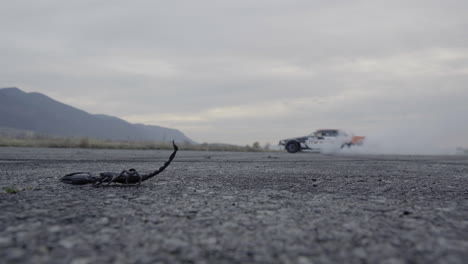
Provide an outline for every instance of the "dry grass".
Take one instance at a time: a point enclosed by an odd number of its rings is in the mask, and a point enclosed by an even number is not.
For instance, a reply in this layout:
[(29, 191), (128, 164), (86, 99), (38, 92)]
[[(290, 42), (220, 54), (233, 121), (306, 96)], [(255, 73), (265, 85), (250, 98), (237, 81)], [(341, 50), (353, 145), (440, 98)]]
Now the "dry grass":
[(9, 187), (5, 187), (3, 188), (6, 193), (11, 194), (15, 194), (19, 192), (19, 190), (15, 188)]
[[(101, 149), (143, 149), (141, 150), (151, 149), (171, 150), (173, 145), (169, 142), (141, 141), (125, 141), (103, 140), (90, 138), (66, 137), (56, 137), (40, 135), (22, 136), (0, 135), (0, 147), (31, 147), (54, 148), (78, 148)], [(185, 150), (208, 151), (225, 151), (250, 152), (265, 151), (264, 149), (251, 147), (252, 146), (240, 146), (225, 144), (211, 144), (207, 143), (199, 144), (177, 144)]]

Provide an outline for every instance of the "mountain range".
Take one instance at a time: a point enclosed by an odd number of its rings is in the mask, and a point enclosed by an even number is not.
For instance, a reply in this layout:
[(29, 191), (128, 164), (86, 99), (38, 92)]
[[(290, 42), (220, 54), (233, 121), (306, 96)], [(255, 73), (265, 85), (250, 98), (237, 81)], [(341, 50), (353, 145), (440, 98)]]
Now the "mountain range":
[(0, 91), (0, 127), (21, 130), (25, 130), (49, 135), (69, 137), (87, 137), (99, 139), (141, 141), (163, 141), (165, 142), (173, 140), (180, 143), (187, 143), (194, 144), (195, 142), (186, 136), (179, 130), (175, 129), (152, 125), (134, 124), (113, 116), (98, 114), (91, 114), (76, 108), (57, 101), (43, 94), (34, 92), (27, 93), (17, 88), (2, 88)]

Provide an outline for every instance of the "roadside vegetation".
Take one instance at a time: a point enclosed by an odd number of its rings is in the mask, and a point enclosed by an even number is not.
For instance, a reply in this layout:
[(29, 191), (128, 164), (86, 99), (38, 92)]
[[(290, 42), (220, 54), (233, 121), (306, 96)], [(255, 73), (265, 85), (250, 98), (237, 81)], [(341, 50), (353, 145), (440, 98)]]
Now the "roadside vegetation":
[(6, 193), (11, 194), (15, 194), (19, 192), (19, 190), (11, 187), (5, 187), (3, 188)]
[[(0, 147), (29, 147), (52, 148), (76, 148), (99, 149), (133, 149), (152, 150), (156, 149), (167, 150), (172, 150), (172, 144), (169, 142), (143, 141), (126, 141), (106, 140), (83, 137), (59, 137), (47, 135), (41, 135), (33, 133), (27, 134), (17, 134), (13, 135), (0, 133)], [(269, 151), (269, 143), (262, 148), (258, 142), (254, 142), (252, 145), (240, 146), (227, 144), (215, 143), (192, 144), (188, 143), (177, 143), (180, 149), (186, 150), (203, 151), (225, 151), (248, 152), (252, 152)]]

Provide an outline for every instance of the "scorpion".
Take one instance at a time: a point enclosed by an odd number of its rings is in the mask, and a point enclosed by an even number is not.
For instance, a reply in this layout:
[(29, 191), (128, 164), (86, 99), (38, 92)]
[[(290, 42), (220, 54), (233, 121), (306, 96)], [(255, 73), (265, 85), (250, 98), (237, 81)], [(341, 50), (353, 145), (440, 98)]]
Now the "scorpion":
[(68, 174), (60, 178), (60, 181), (64, 183), (77, 185), (92, 184), (97, 187), (104, 183), (107, 183), (106, 187), (107, 186), (114, 182), (114, 183), (129, 184), (133, 184), (140, 185), (142, 181), (145, 181), (157, 175), (166, 169), (174, 158), (178, 150), (177, 145), (172, 141), (174, 151), (170, 156), (168, 160), (158, 169), (150, 173), (146, 174), (139, 174), (136, 170), (132, 168), (128, 170), (124, 170), (120, 173), (110, 172), (102, 172), (97, 175), (90, 172), (76, 172)]

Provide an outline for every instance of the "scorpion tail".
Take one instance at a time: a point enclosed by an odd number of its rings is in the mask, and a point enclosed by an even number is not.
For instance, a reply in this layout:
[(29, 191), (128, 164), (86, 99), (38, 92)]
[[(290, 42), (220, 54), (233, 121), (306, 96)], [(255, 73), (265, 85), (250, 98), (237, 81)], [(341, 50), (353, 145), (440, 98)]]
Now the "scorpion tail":
[(66, 175), (61, 178), (60, 177), (60, 181), (64, 183), (76, 185), (80, 185), (94, 183), (96, 182), (98, 178), (92, 175), (91, 173), (87, 172), (74, 172), (76, 173), (71, 173)]
[(142, 180), (146, 180), (155, 176), (163, 171), (164, 171), (165, 168), (167, 168), (176, 155), (178, 148), (174, 141), (174, 139), (172, 142), (174, 150), (172, 154), (170, 156), (168, 160), (168, 161), (165, 162), (163, 166), (160, 167), (160, 168), (149, 174)]

